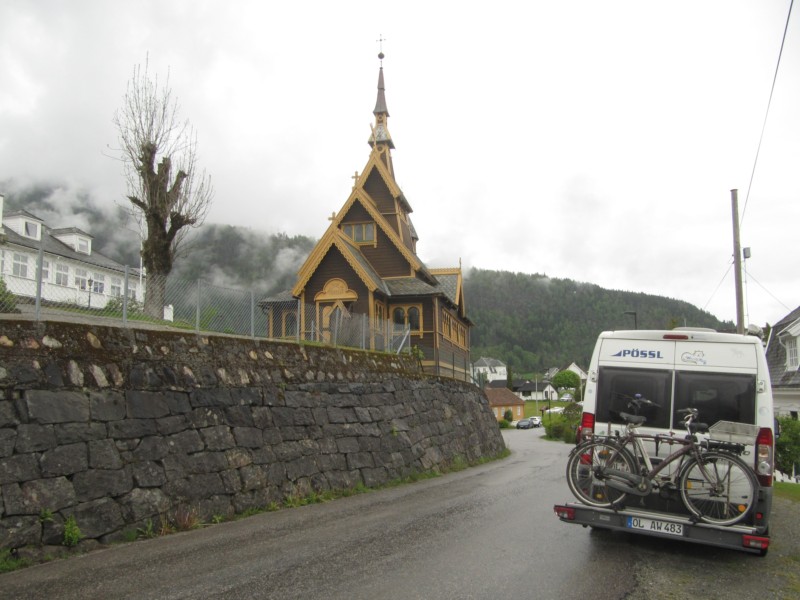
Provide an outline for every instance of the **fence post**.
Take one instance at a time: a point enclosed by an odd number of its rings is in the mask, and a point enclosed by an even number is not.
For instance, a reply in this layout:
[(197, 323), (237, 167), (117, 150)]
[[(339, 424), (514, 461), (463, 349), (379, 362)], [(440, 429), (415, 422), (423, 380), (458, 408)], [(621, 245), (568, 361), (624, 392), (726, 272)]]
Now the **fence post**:
[(41, 303), (42, 281), (43, 258), (44, 252), (43, 247), (44, 241), (44, 237), (43, 235), (38, 249), (37, 266), (36, 287), (35, 310), (35, 318), (37, 322), (40, 320), (41, 314)]
[(129, 282), (129, 266), (125, 264), (124, 271), (123, 298), (122, 303), (122, 316), (123, 326), (127, 326), (127, 312), (128, 304)]
[(303, 305), (300, 297), (297, 300), (297, 305), (296, 334), (298, 344), (300, 340), (301, 327), (303, 327), (305, 322), (305, 315), (303, 311), (302, 313)]
[(254, 291), (251, 287), (250, 292), (250, 320), (251, 328), (250, 326), (251, 337), (255, 339), (255, 306)]
[(199, 278), (196, 283), (196, 332), (200, 332), (200, 314), (201, 294), (200, 285), (201, 281)]

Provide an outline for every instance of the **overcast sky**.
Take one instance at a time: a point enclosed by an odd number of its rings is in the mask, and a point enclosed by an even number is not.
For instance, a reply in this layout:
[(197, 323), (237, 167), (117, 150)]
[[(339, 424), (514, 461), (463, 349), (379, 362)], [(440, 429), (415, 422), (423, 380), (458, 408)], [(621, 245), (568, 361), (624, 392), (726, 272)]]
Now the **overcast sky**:
[(413, 209), (412, 219), (419, 235), (418, 254), (431, 267), (462, 266), (535, 273), (686, 300), (724, 319), (735, 320), (731, 188), (739, 189), (742, 245), (752, 249), (746, 265), (746, 313), (754, 324), (774, 323), (800, 304), (798, 261), (800, 218), (800, 21), (792, 15), (752, 185), (751, 179), (791, 0), (552, 1), (235, 1), (4, 0), (0, 5), (0, 179), (11, 190), (38, 182), (58, 183), (65, 210), (87, 194), (110, 208), (123, 201), (125, 189), (112, 120), (135, 66), (149, 57), (151, 72), (170, 76), (171, 88), (198, 134), (200, 163), (212, 175), (217, 198), (206, 222), (319, 237), (350, 194), (353, 174), (366, 164), (379, 65), (377, 38), (384, 36), (384, 72), (397, 179)]

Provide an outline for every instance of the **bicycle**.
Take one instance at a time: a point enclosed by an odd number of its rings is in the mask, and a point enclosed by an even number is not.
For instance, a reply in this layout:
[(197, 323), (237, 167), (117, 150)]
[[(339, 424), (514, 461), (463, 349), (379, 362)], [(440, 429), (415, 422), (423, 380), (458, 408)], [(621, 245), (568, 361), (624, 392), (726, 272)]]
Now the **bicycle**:
[[(758, 482), (752, 470), (739, 456), (746, 449), (744, 444), (711, 440), (698, 443), (695, 433), (708, 430), (707, 424), (696, 422), (699, 412), (695, 407), (676, 411), (683, 416), (687, 434), (685, 438), (663, 434), (640, 434), (635, 430), (646, 422), (646, 418), (637, 414), (619, 413), (626, 424), (623, 435), (593, 437), (575, 447), (570, 454), (567, 465), (567, 479), (570, 490), (582, 503), (592, 506), (619, 510), (629, 495), (642, 497), (663, 489), (667, 494), (677, 488), (683, 504), (694, 520), (717, 525), (733, 525), (746, 517), (757, 500)], [(654, 465), (644, 445), (644, 440), (681, 446)], [(656, 405), (637, 394), (628, 404), (637, 412), (643, 406)], [(678, 461), (673, 475), (661, 475), (665, 468)]]

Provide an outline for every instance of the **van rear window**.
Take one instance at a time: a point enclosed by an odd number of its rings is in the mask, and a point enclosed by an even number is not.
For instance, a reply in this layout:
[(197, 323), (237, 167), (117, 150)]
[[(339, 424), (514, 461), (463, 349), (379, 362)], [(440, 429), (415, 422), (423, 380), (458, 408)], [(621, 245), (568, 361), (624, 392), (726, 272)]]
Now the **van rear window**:
[(638, 394), (655, 404), (639, 410), (638, 414), (647, 417), (646, 425), (652, 427), (669, 428), (672, 371), (663, 370), (600, 367), (598, 377), (598, 390), (596, 408), (596, 419), (600, 422), (625, 423), (619, 415), (622, 411), (633, 415), (636, 411), (629, 406), (630, 400)]
[[(699, 409), (698, 421), (711, 425), (721, 420), (755, 424), (755, 387), (755, 375), (677, 371), (675, 378), (675, 410), (689, 407)], [(683, 420), (676, 414), (673, 419), (677, 426)]]

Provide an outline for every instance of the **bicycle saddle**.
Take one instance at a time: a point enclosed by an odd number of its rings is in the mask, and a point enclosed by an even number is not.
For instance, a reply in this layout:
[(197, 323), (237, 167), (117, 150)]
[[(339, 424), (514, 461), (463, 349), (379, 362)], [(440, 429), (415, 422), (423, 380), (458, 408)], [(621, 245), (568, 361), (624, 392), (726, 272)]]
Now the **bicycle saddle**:
[(624, 412), (620, 412), (620, 417), (628, 423), (635, 425), (639, 425), (643, 424), (646, 420), (645, 416), (634, 415)]

